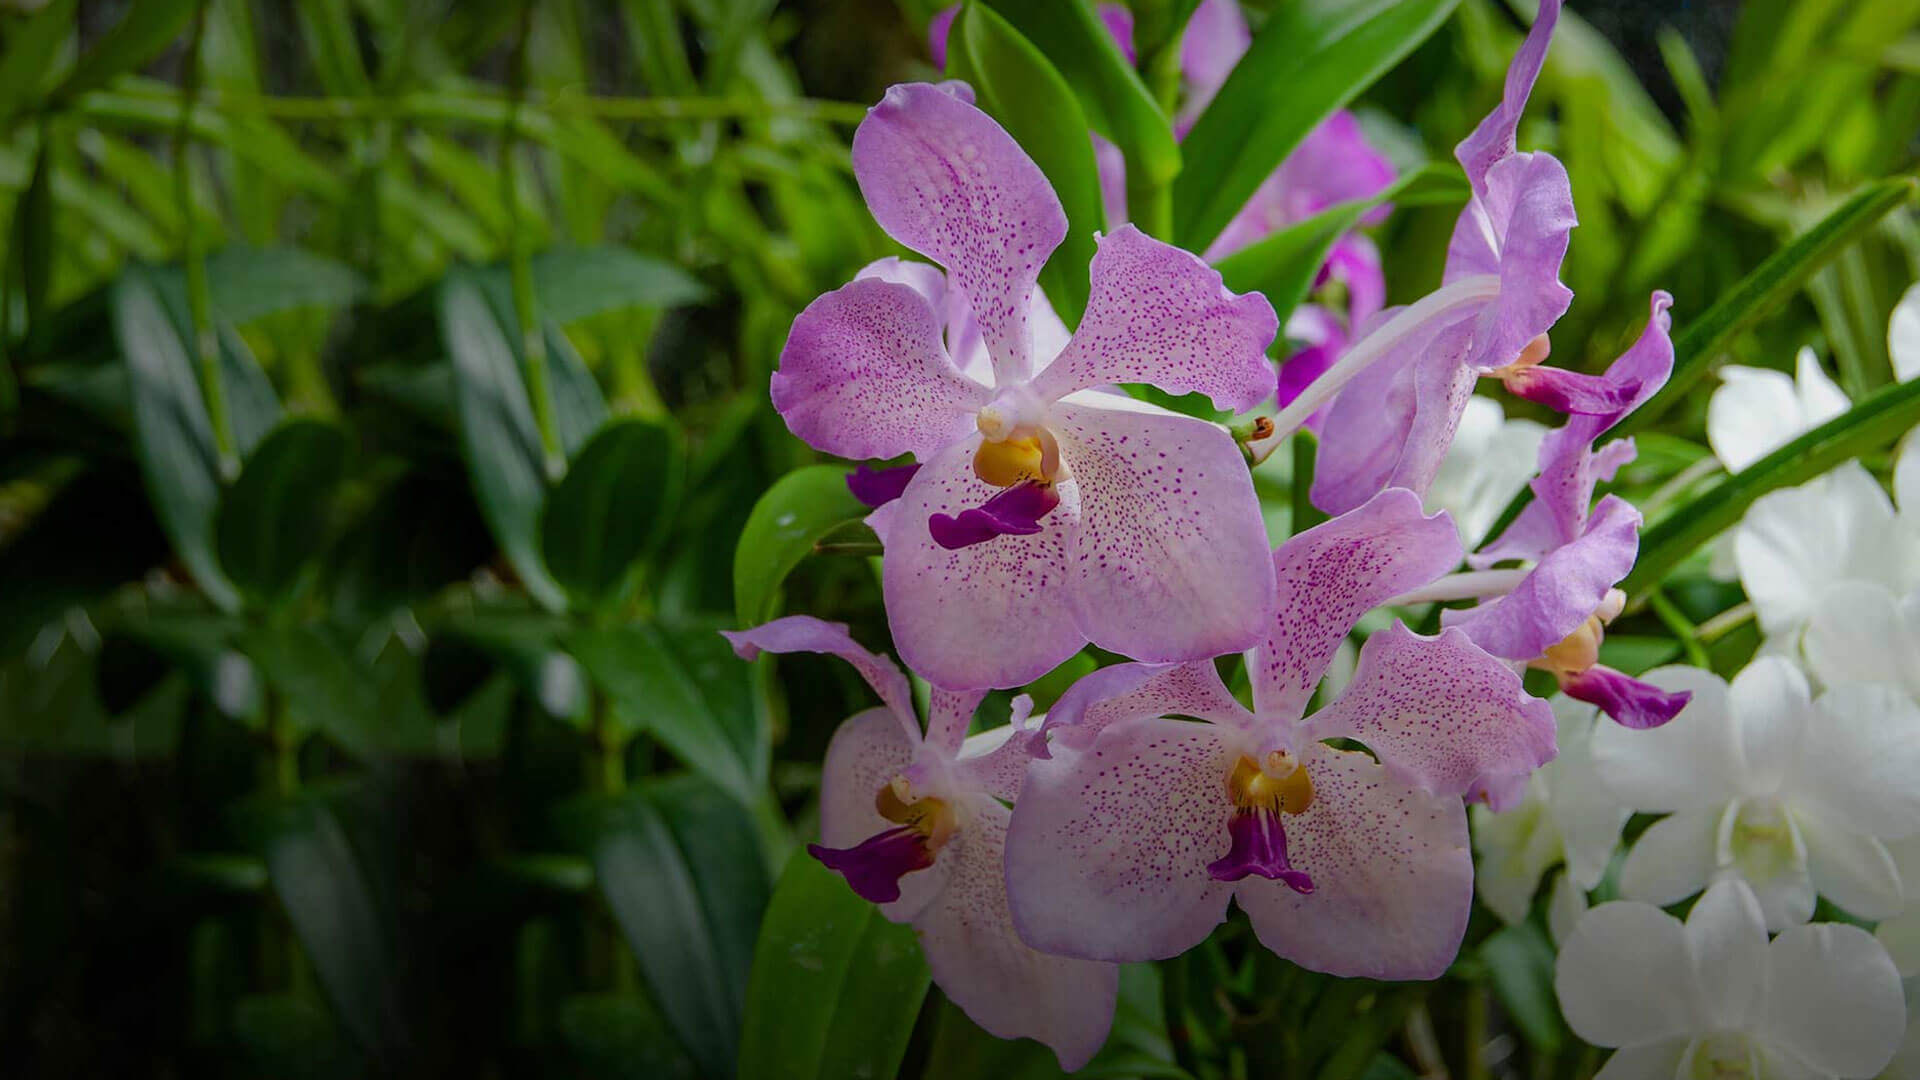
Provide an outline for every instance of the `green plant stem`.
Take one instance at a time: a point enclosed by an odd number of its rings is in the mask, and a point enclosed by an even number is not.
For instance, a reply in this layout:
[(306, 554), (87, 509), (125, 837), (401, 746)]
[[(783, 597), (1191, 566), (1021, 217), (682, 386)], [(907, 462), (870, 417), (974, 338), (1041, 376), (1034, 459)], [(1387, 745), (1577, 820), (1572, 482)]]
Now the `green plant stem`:
[(501, 173), (502, 200), (508, 215), (507, 241), (513, 303), (521, 334), (524, 374), (549, 478), (558, 478), (566, 463), (557, 430), (544, 337), (532, 283), (530, 246), (521, 219), (517, 187), (516, 154), (520, 136), (520, 111), (526, 88), (526, 56), (533, 5), (530, 0), (524, 4), (511, 65), (511, 93), (502, 130)]
[(275, 791), (282, 796), (290, 796), (298, 792), (301, 786), (299, 756), (300, 734), (289, 716), (285, 700), (278, 693), (271, 693), (267, 702), (270, 751), (272, 758), (272, 777)]
[(1489, 1072), (1484, 1052), (1488, 1041), (1489, 990), (1484, 986), (1477, 983), (1469, 987), (1464, 1003), (1462, 1022), (1463, 1057), (1462, 1080), (1488, 1080)]
[(212, 325), (210, 294), (207, 282), (204, 254), (195, 222), (192, 180), (192, 116), (200, 82), (199, 53), (204, 34), (206, 4), (202, 3), (196, 9), (183, 63), (183, 82), (173, 146), (174, 179), (182, 232), (181, 241), (196, 368), (223, 475), (231, 479), (239, 467), (236, 445), (219, 367), (219, 343)]
[(1145, 175), (1146, 170), (1129, 161), (1127, 167), (1126, 195), (1128, 220), (1138, 228), (1150, 236), (1170, 241), (1172, 230), (1172, 190), (1170, 184), (1155, 183)]
[[(515, 105), (512, 99), (482, 93), (416, 92), (385, 96), (302, 97), (218, 92), (211, 92), (193, 102), (196, 110), (213, 115), (250, 115), (305, 122), (357, 122), (371, 119), (468, 121), (478, 126), (496, 127)], [(534, 104), (521, 102), (521, 110), (547, 119), (556, 116), (588, 116), (614, 121), (670, 123), (691, 120), (801, 118), (842, 125), (857, 125), (866, 115), (867, 105), (820, 99), (588, 97), (580, 94)], [(182, 94), (147, 86), (90, 92), (75, 99), (67, 109), (92, 119), (145, 122), (156, 107), (176, 110)]]
[(1696, 635), (1703, 644), (1711, 644), (1738, 627), (1755, 618), (1756, 610), (1751, 602), (1743, 602), (1720, 613), (1698, 625)]
[(1676, 637), (1682, 645), (1691, 665), (1705, 669), (1712, 667), (1710, 661), (1699, 639), (1697, 629), (1662, 590), (1656, 588), (1648, 594), (1648, 603), (1658, 618)]

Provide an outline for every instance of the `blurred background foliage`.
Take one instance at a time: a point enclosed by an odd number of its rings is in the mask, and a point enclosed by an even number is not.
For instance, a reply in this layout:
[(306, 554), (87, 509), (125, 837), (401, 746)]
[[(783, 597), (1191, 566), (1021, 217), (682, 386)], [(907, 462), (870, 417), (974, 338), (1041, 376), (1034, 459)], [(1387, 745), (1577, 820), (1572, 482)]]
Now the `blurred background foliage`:
[[(937, 995), (910, 942), (821, 870), (787, 856), (810, 835), (825, 740), (868, 693), (842, 665), (804, 656), (740, 665), (713, 631), (795, 610), (848, 622), (872, 646), (887, 641), (871, 553), (837, 465), (818, 465), (766, 404), (766, 383), (794, 313), (893, 247), (865, 213), (847, 162), (851, 128), (891, 82), (935, 77), (925, 46), (928, 0), (47, 0), (0, 3), (0, 348), (0, 1033), (13, 1075), (845, 1076), (1047, 1076), (1045, 1051), (988, 1039)], [(1609, 1), (1565, 19), (1520, 140), (1567, 162), (1581, 216), (1565, 274), (1579, 298), (1554, 337), (1558, 362), (1594, 368), (1638, 332), (1650, 288), (1672, 290), (1680, 325), (1874, 179), (1913, 171), (1920, 126), (1920, 11), (1909, 0)], [(1181, 962), (1127, 970), (1120, 1020), (1097, 1075), (1401, 1076), (1458, 1059), (1516, 1076), (1518, 1057), (1482, 1057), (1488, 1039), (1521, 1039), (1551, 1071), (1592, 1071), (1553, 1013), (1537, 935), (1494, 935), (1478, 919), (1459, 967), (1433, 994), (1305, 977), (1230, 928)], [(1887, 381), (1886, 314), (1920, 267), (1920, 234), (1901, 187), (1849, 226), (1845, 248), (1714, 357), (1782, 369), (1803, 341), (1829, 356), (1856, 398)], [(1495, 0), (1463, 0), (1437, 31), (1357, 101), (1366, 130), (1406, 168), (1438, 161), (1495, 99), (1524, 18)], [(1703, 479), (1705, 380), (1672, 395), (1628, 485), (1668, 498)], [(1377, 231), (1396, 300), (1436, 284), (1457, 203), (1405, 207)], [(1609, 639), (1634, 671), (1676, 655), (1682, 643), (1649, 613)], [(1697, 573), (1672, 585), (1678, 617), (1704, 621), (1739, 597)], [(1096, 660), (1087, 656), (1031, 688), (1042, 705)], [(1185, 8), (1172, 0), (1139, 0), (1140, 26)], [(1262, 484), (1286, 521), (1285, 470)]]

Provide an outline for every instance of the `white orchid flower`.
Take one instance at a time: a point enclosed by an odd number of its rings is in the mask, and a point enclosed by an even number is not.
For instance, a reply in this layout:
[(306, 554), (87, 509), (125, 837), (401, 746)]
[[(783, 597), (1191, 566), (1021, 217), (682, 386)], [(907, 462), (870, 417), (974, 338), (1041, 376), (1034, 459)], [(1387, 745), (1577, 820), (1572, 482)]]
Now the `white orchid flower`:
[(1498, 402), (1478, 394), (1470, 398), (1453, 440), (1425, 497), (1424, 509), (1429, 513), (1445, 510), (1453, 518), (1467, 550), (1473, 550), (1484, 540), (1512, 498), (1525, 488), (1533, 476), (1540, 445), (1548, 428), (1538, 422), (1522, 418), (1507, 418)]
[(1777, 370), (1730, 365), (1718, 369), (1722, 381), (1709, 400), (1707, 426), (1708, 444), (1729, 472), (1738, 472), (1803, 433), (1844, 412), (1850, 405), (1848, 397), (1824, 371), (1812, 348), (1802, 346), (1796, 357), (1796, 374), (1792, 378)]

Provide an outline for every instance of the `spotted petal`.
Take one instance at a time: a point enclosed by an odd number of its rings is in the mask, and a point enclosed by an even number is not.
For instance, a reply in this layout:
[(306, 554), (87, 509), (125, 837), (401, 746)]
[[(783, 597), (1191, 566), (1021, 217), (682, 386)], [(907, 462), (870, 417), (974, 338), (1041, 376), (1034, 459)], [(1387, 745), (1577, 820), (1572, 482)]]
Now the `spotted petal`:
[[(875, 708), (856, 714), (841, 725), (830, 742), (823, 767), (820, 807), (822, 844), (829, 849), (852, 849), (873, 836), (897, 827), (879, 814), (874, 803), (877, 791), (912, 765), (916, 748), (900, 731), (887, 709)], [(879, 906), (883, 915), (895, 922), (909, 921), (942, 889), (952, 869), (952, 861), (941, 851), (931, 867), (904, 874), (898, 879), (899, 899)]]
[(1494, 655), (1517, 661), (1531, 660), (1572, 633), (1597, 611), (1609, 590), (1631, 570), (1637, 554), (1640, 513), (1624, 500), (1610, 495), (1601, 501), (1584, 535), (1548, 553), (1509, 594), (1467, 610), (1443, 612), (1443, 624), (1463, 630), (1477, 645)]
[(838, 656), (853, 666), (885, 703), (912, 741), (919, 742), (920, 734), (907, 678), (890, 658), (867, 650), (852, 639), (845, 624), (828, 622), (810, 616), (797, 615), (783, 617), (747, 630), (721, 632), (742, 659), (751, 661), (761, 653), (817, 652)]
[(1251, 717), (1225, 687), (1211, 659), (1176, 665), (1123, 664), (1105, 667), (1079, 679), (1052, 705), (1043, 730), (1055, 741), (1083, 750), (1109, 725), (1124, 720), (1180, 715), (1244, 727), (1250, 723)]

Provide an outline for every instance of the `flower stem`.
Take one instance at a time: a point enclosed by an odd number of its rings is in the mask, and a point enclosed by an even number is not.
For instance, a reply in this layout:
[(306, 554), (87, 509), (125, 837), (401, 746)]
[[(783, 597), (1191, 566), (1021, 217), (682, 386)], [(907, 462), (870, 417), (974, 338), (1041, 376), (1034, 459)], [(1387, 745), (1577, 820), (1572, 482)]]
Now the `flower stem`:
[(1691, 665), (1705, 669), (1711, 669), (1710, 660), (1699, 639), (1697, 628), (1661, 590), (1657, 588), (1648, 593), (1648, 603), (1656, 615), (1681, 643)]
[(1371, 365), (1395, 351), (1434, 320), (1462, 308), (1483, 303), (1499, 294), (1499, 278), (1491, 274), (1468, 277), (1444, 286), (1402, 310), (1389, 321), (1360, 340), (1274, 417), (1274, 431), (1265, 438), (1248, 444), (1247, 449), (1255, 465), (1264, 460), (1317, 410), (1330, 401), (1345, 385)]
[(1511, 592), (1529, 572), (1521, 569), (1499, 569), (1459, 572), (1445, 576), (1424, 587), (1410, 591), (1388, 600), (1385, 606), (1409, 606), (1418, 604), (1498, 597)]

